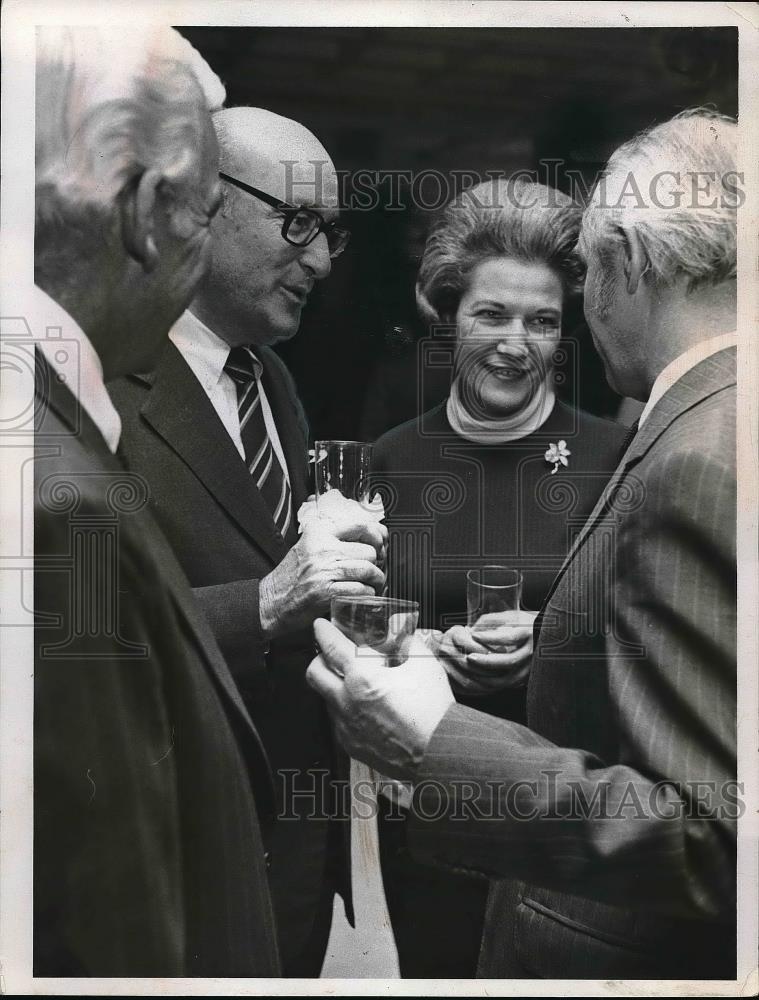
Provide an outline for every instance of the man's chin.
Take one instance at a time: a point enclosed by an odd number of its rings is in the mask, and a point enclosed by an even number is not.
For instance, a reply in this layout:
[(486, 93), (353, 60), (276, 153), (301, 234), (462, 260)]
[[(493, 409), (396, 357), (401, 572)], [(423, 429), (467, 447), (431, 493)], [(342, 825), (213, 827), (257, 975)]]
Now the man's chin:
[(130, 360), (124, 371), (118, 374), (146, 374), (153, 371), (159, 364), (168, 340), (168, 329), (166, 334), (162, 335), (156, 343), (134, 355)]
[(607, 383), (612, 390), (619, 395), (625, 395), (619, 388), (613, 372), (609, 364), (603, 345), (603, 340), (599, 337), (594, 328), (588, 323), (593, 343), (596, 351), (602, 363)]
[(300, 316), (297, 323), (292, 323), (271, 325), (267, 330), (265, 335), (258, 341), (263, 346), (272, 346), (289, 341), (295, 337), (298, 332)]
[(109, 379), (123, 375), (136, 373), (143, 374), (153, 371), (157, 366), (161, 359), (168, 342), (168, 333), (174, 322), (166, 319), (152, 329), (148, 337), (147, 332), (143, 327), (139, 342), (134, 341), (129, 345), (131, 349), (127, 358), (123, 359), (119, 371), (111, 375)]
[(626, 394), (617, 382), (612, 372), (605, 366), (605, 377), (608, 385), (611, 390), (618, 395), (624, 397)]

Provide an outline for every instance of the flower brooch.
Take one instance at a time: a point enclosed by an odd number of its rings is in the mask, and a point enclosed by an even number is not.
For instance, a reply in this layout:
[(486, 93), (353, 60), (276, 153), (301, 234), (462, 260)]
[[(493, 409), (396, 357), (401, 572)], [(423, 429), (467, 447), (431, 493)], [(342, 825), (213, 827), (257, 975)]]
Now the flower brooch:
[(569, 463), (567, 458), (571, 455), (571, 451), (566, 447), (566, 440), (559, 440), (557, 444), (551, 443), (545, 453), (545, 458), (546, 462), (553, 464), (552, 475), (556, 473), (561, 465), (567, 467)]

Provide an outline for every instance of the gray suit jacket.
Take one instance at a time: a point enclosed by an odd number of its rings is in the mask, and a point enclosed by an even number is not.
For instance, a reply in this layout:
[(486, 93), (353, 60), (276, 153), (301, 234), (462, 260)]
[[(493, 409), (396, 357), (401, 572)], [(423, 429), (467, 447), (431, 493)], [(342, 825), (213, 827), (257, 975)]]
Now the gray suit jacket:
[(480, 963), (482, 976), (540, 976), (562, 978), (733, 978), (735, 974), (735, 821), (740, 810), (736, 785), (735, 350), (729, 348), (702, 361), (664, 394), (633, 441), (593, 513), (579, 533), (545, 603), (537, 629), (535, 659), (528, 692), (528, 728), (455, 705), (437, 729), (420, 768), (409, 838), (418, 858), (481, 872), (493, 878)]

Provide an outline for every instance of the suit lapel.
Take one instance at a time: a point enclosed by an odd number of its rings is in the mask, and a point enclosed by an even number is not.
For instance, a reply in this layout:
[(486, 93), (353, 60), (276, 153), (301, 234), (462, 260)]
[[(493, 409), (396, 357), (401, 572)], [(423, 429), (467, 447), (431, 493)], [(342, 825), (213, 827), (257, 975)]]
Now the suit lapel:
[(253, 483), (246, 467), (204, 390), (175, 346), (170, 342), (152, 380), (152, 389), (141, 411), (143, 417), (186, 463), (214, 498), (257, 546), (264, 550), (275, 565), (280, 561), (286, 552), (283, 540), (276, 531), (271, 512)]
[(725, 349), (705, 359), (684, 375), (664, 394), (651, 411), (646, 421), (630, 444), (593, 510), (574, 541), (543, 603), (543, 609), (553, 595), (570, 564), (601, 518), (608, 513), (619, 488), (632, 468), (636, 465), (656, 441), (679, 416), (705, 399), (736, 381), (736, 348)]

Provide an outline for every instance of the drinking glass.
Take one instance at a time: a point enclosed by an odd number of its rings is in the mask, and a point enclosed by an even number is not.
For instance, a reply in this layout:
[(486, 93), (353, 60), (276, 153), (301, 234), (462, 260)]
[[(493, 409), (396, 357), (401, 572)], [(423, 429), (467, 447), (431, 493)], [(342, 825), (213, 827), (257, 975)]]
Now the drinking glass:
[(410, 643), (418, 623), (419, 613), (419, 602), (372, 596), (348, 596), (331, 598), (331, 622), (358, 646), (368, 646), (387, 656), (388, 666), (398, 666), (408, 658)]
[(369, 504), (370, 474), (372, 445), (364, 442), (331, 440), (322, 440), (314, 442), (315, 491), (317, 499), (333, 489), (338, 489), (344, 497), (355, 500), (365, 505)]
[[(331, 598), (331, 619), (333, 624), (356, 644), (370, 647), (385, 655), (389, 667), (399, 666), (408, 659), (412, 637), (418, 624), (419, 602), (382, 597), (347, 596)], [(363, 857), (368, 860), (368, 870), (380, 872), (378, 837), (376, 823), (376, 794), (378, 786), (385, 797), (407, 808), (411, 805), (411, 786), (403, 782), (383, 777), (367, 765), (355, 760), (351, 764), (351, 786), (355, 793), (356, 786), (361, 787), (363, 803), (371, 805), (371, 817), (364, 817), (359, 821), (354, 812), (353, 816)]]
[(523, 579), (520, 571), (499, 565), (487, 565), (467, 572), (466, 586), (467, 606), (467, 624), (472, 627), (484, 614), (510, 612), (518, 612), (520, 607)]

